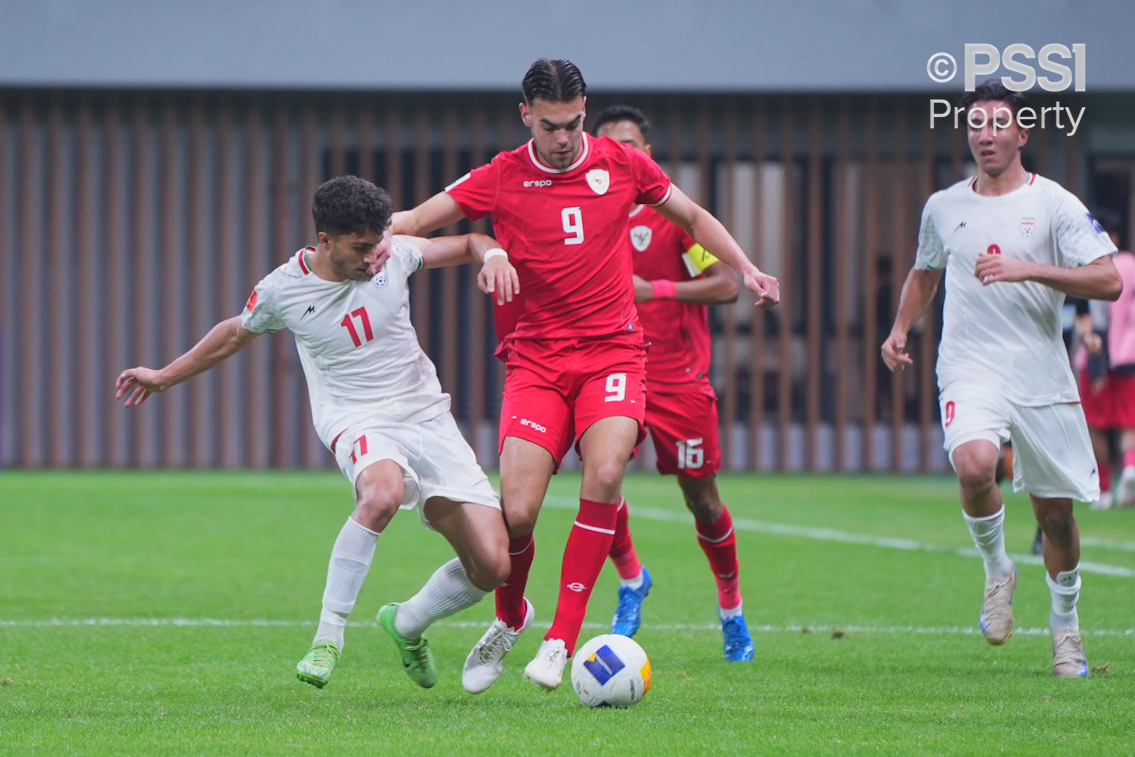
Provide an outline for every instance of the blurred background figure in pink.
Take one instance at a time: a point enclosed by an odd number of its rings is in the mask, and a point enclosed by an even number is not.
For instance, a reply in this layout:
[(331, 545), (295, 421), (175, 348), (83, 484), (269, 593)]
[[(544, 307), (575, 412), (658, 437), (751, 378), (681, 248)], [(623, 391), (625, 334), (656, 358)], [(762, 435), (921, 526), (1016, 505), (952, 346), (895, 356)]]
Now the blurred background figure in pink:
[[(1075, 329), (1081, 344), (1075, 353), (1075, 364), (1078, 371), (1084, 412), (1089, 426), (1099, 470), (1101, 496), (1092, 505), (1093, 509), (1108, 509), (1114, 506), (1135, 508), (1135, 254), (1125, 250), (1120, 218), (1103, 215), (1101, 220), (1120, 252), (1114, 256), (1115, 265), (1123, 280), (1124, 290), (1116, 302), (1090, 301), (1078, 307)], [(1112, 489), (1113, 462), (1122, 463), (1116, 487)]]

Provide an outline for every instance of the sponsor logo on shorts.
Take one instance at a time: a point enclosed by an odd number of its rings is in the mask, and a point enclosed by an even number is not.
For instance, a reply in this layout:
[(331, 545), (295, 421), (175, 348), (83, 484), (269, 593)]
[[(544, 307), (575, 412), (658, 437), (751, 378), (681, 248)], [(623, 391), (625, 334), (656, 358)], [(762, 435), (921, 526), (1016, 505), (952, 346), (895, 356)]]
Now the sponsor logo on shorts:
[(543, 433), (547, 433), (547, 429), (546, 426), (540, 424), (525, 418), (520, 421), (521, 425), (529, 427), (538, 432)]
[(566, 588), (574, 592), (583, 592), (587, 587), (583, 584), (579, 582), (572, 582), (574, 583), (567, 584)]

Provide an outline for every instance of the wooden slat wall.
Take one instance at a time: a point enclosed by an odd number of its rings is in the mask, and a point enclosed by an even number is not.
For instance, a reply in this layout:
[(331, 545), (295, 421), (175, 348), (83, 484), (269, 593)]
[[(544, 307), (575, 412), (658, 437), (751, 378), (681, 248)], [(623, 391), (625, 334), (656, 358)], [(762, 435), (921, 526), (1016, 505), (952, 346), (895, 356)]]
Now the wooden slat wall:
[(824, 348), (822, 306), (830, 279), (826, 274), (822, 259), (823, 231), (827, 226), (823, 218), (822, 164), (824, 157), (822, 138), (823, 121), (822, 104), (818, 97), (813, 97), (807, 106), (807, 139), (806, 180), (808, 188), (805, 216), (805, 256), (804, 277), (808, 287), (804, 302), (807, 364), (813, 368), (807, 372), (805, 392), (805, 424), (806, 432), (804, 466), (808, 470), (818, 469), (818, 441), (816, 437), (820, 421), (820, 406), (822, 386), (825, 380), (823, 353)]
[[(890, 116), (894, 129), (894, 170), (889, 188), (891, 199), (887, 207), (887, 213), (891, 221), (889, 225), (889, 248), (893, 262), (891, 270), (891, 292), (900, 292), (902, 278), (909, 267), (910, 249), (917, 230), (911, 230), (908, 225), (909, 211), (907, 204), (911, 179), (907, 152), (908, 148), (907, 113), (899, 104)], [(890, 468), (894, 471), (903, 470), (905, 451), (902, 440), (905, 423), (904, 407), (908, 384), (917, 374), (913, 371), (905, 371), (891, 383), (890, 412)]]
[[(795, 112), (800, 106), (790, 101), (784, 104), (780, 125), (781, 152), (778, 157), (785, 168), (782, 187), (783, 209), (781, 221), (784, 230), (783, 267), (769, 271), (779, 277), (782, 301), (777, 310), (779, 329), (777, 344), (777, 394), (776, 415), (778, 450), (776, 466), (781, 470), (790, 468), (791, 446), (791, 433), (793, 426), (794, 395), (793, 362), (791, 352), (793, 333), (799, 312), (807, 306), (799, 296), (795, 284), (795, 271), (801, 253), (796, 243), (800, 226), (796, 214), (794, 174), (796, 170), (796, 157), (794, 137), (796, 132)], [(727, 391), (731, 390), (727, 383)]]
[[(861, 299), (864, 304), (861, 359), (859, 364), (863, 377), (863, 403), (862, 430), (863, 468), (872, 469), (879, 465), (875, 429), (878, 416), (881, 378), (889, 376), (880, 361), (879, 338), (887, 325), (879, 322), (876, 304), (885, 283), (879, 278), (879, 248), (881, 232), (878, 216), (880, 204), (880, 181), (866, 180), (863, 189), (864, 243), (863, 284)], [(879, 150), (880, 109), (878, 100), (873, 98), (868, 104), (865, 123), (865, 144), (863, 167), (868, 178), (880, 175)], [(898, 303), (892, 302), (892, 309)]]
[[(739, 160), (738, 151), (739, 131), (737, 105), (734, 100), (725, 102), (722, 115), (723, 147), (721, 153), (723, 178), (727, 186), (732, 185), (735, 172), (734, 168)], [(722, 332), (719, 346), (726, 375), (732, 378), (736, 376), (737, 356), (735, 347), (737, 339), (736, 308), (722, 308)], [(738, 394), (737, 387), (720, 397), (719, 417), (736, 420), (738, 412)], [(733, 433), (723, 433), (721, 437), (721, 453), (723, 462), (733, 460), (735, 443)], [(720, 211), (720, 219), (729, 228), (735, 227), (737, 220), (733, 214), (734, 203), (730, 203)], [(710, 108), (703, 108), (704, 115), (699, 121), (698, 138), (710, 142), (706, 129)], [(733, 426), (732, 421), (726, 428)]]
[[(838, 108), (833, 200), (835, 208), (833, 245), (834, 265), (832, 271), (835, 281), (835, 337), (834, 366), (848, 365), (851, 359), (849, 319), (842, 316), (849, 311), (848, 288), (843, 283), (849, 278), (852, 250), (849, 243), (852, 236), (849, 204), (852, 199), (846, 189), (850, 159), (850, 142), (851, 138), (850, 105), (846, 98), (841, 98)], [(842, 472), (848, 470), (849, 401), (836, 402), (834, 422), (834, 446), (835, 470)], [(836, 397), (845, 398), (849, 396), (849, 380), (848, 371), (836, 369), (834, 387)]]
[[(766, 330), (762, 321), (750, 328), (750, 383), (749, 387), (750, 409), (746, 430), (749, 443), (748, 468), (754, 470), (763, 469), (766, 450), (764, 430), (767, 416), (764, 399), (766, 390), (766, 374), (763, 368), (767, 347)], [(766, 109), (759, 107), (753, 115), (751, 159), (755, 166), (763, 165), (767, 157), (768, 133), (768, 118)], [(761, 236), (758, 232), (750, 242), (749, 255), (762, 270), (771, 271), (768, 261), (770, 255), (763, 245)], [(754, 177), (754, 189), (750, 213), (759, 222), (764, 204), (762, 177), (758, 168)]]
[[(6, 467), (320, 468), (334, 465), (311, 431), (304, 380), (290, 337), (265, 337), (221, 367), (131, 411), (113, 402), (114, 378), (127, 365), (164, 363), (199, 340), (211, 325), (239, 311), (256, 281), (312, 239), (309, 204), (313, 189), (329, 176), (352, 171), (387, 186), (398, 208), (422, 201), (468, 170), (526, 137), (510, 94), (242, 93), (0, 90), (0, 464)], [(945, 470), (932, 374), (939, 319), (931, 313), (916, 339), (917, 369), (894, 381), (879, 361), (879, 343), (894, 313), (877, 314), (877, 298), (888, 291), (892, 309), (914, 255), (920, 208), (930, 192), (960, 178), (969, 161), (963, 135), (929, 130), (924, 97), (593, 95), (592, 110), (614, 102), (639, 103), (653, 120), (655, 157), (668, 172), (698, 177), (691, 189), (737, 234), (754, 260), (781, 279), (784, 303), (770, 316), (726, 306), (715, 317), (715, 384), (719, 392), (725, 466), (753, 470)], [(484, 464), (494, 466), (502, 367), (492, 357), (491, 305), (474, 290), (474, 272), (451, 270), (416, 276), (412, 291), (415, 324), (454, 400), (454, 411)], [(1036, 168), (1075, 188), (1082, 172), (1082, 144), (1034, 134)], [(457, 227), (490, 232), (486, 221)]]

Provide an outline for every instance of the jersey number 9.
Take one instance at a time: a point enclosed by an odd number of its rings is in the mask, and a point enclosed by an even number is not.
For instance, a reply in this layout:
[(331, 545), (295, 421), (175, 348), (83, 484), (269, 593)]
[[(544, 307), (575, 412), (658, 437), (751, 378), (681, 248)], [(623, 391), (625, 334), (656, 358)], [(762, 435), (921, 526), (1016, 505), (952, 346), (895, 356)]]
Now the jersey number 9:
[(568, 235), (564, 240), (564, 245), (578, 245), (583, 243), (584, 239), (584, 233), (581, 209), (580, 207), (567, 207), (562, 210), (561, 215), (564, 233)]

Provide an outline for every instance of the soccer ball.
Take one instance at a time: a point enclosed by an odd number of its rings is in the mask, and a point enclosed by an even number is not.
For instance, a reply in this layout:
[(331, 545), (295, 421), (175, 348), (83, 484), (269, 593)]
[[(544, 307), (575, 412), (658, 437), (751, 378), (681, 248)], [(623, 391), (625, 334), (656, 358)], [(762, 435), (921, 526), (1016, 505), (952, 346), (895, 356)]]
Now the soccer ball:
[(611, 707), (626, 708), (635, 705), (645, 696), (651, 685), (652, 672), (649, 658), (641, 646), (629, 637), (616, 634), (604, 634), (592, 638), (575, 651), (572, 664), (571, 677), (573, 687), (580, 700), (589, 707)]

